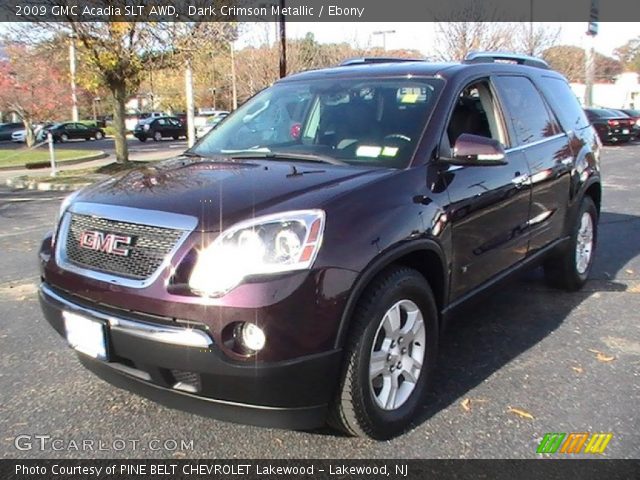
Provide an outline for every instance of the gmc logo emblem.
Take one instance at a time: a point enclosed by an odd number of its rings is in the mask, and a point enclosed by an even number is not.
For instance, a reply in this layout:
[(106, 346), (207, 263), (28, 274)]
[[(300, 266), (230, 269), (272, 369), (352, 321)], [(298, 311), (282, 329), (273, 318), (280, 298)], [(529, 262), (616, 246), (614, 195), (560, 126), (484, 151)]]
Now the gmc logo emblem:
[(133, 238), (134, 237), (96, 231), (83, 231), (80, 236), (80, 247), (83, 248), (102, 252), (122, 256), (128, 256), (130, 252), (130, 249), (125, 247), (132, 244)]

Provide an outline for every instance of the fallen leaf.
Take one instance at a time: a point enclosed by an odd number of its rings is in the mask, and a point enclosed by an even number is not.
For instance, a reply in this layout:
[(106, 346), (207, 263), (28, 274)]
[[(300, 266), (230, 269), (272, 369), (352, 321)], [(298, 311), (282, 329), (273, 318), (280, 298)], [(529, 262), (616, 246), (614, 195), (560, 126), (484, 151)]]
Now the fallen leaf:
[(628, 274), (632, 274), (635, 272), (631, 269), (627, 269), (624, 271)]
[(471, 410), (471, 399), (467, 398), (460, 403), (460, 404), (464, 410), (468, 412), (469, 411)]
[(276, 438), (275, 436), (274, 441), (277, 443), (281, 446), (284, 444), (283, 440), (277, 437)]
[(615, 360), (615, 357), (613, 356), (608, 355), (603, 352), (593, 349), (589, 349), (589, 351), (596, 354), (596, 359), (601, 362), (606, 363)]
[(584, 370), (583, 369), (581, 366), (577, 365), (578, 366), (573, 366), (571, 367), (575, 372), (579, 374), (583, 373)]
[(601, 362), (610, 362), (616, 359), (615, 358), (614, 356), (609, 356), (601, 352), (600, 352), (596, 355), (596, 359)]
[(513, 413), (523, 418), (526, 418), (532, 420), (534, 419), (533, 415), (526, 411), (521, 409), (515, 408), (509, 406), (506, 410), (510, 413)]

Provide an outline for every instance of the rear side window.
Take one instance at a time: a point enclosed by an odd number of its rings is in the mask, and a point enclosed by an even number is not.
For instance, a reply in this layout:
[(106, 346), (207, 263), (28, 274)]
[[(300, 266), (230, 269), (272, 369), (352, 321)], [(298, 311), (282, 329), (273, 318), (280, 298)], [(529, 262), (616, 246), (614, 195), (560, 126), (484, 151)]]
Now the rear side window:
[(550, 103), (553, 110), (558, 117), (565, 130), (569, 131), (574, 130), (578, 130), (587, 127), (589, 123), (579, 102), (567, 82), (563, 79), (545, 76), (540, 80), (540, 87)]
[(528, 78), (519, 76), (503, 76), (495, 78), (502, 101), (505, 106), (509, 117), (514, 128), (518, 144), (525, 145), (560, 133), (560, 128), (555, 119), (549, 111), (539, 92)]

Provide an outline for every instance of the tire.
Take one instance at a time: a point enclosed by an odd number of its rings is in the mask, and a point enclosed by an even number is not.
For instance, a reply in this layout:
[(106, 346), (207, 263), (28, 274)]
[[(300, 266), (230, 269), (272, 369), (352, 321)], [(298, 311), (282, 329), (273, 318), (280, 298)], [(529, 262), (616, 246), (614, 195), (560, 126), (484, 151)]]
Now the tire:
[[(417, 271), (405, 267), (395, 266), (387, 269), (377, 276), (365, 291), (356, 306), (352, 317), (350, 334), (346, 344), (344, 366), (337, 393), (330, 411), (329, 423), (334, 427), (354, 436), (369, 437), (380, 440), (391, 438), (407, 430), (422, 406), (437, 355), (438, 335), (437, 307), (429, 284)], [(414, 338), (407, 343), (402, 336), (409, 327), (410, 319), (419, 319), (416, 310), (422, 315), (422, 329), (416, 328)], [(390, 312), (399, 312), (399, 327), (387, 333), (385, 326), (394, 324)], [(422, 355), (422, 367), (415, 373), (415, 359)], [(389, 394), (395, 378), (398, 385), (395, 396)], [(380, 359), (377, 369), (370, 362), (373, 355)], [(408, 380), (410, 374), (418, 378), (413, 382)], [(418, 326), (418, 320), (413, 324)]]
[(64, 143), (68, 141), (69, 140), (69, 136), (65, 133), (61, 134), (59, 138), (60, 138), (60, 142)]
[(104, 136), (101, 131), (97, 131), (94, 136), (95, 140), (98, 141), (103, 139), (104, 137)]
[(162, 140), (162, 135), (159, 131), (155, 131), (153, 135), (153, 140), (157, 142)]
[(147, 137), (143, 136), (142, 136), (137, 138), (139, 139), (139, 140), (144, 143), (145, 141), (146, 143)]
[(569, 291), (576, 291), (582, 288), (587, 280), (592, 266), (597, 243), (598, 215), (597, 209), (591, 197), (585, 196), (581, 204), (576, 218), (572, 227), (570, 240), (562, 250), (544, 262), (544, 272), (547, 283), (551, 286)]

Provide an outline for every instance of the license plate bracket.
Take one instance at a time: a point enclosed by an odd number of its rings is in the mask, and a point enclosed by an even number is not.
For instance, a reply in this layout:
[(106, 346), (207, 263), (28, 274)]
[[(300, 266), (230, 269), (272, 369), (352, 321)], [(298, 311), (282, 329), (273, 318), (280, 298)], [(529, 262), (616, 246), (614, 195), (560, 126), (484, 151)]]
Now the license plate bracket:
[(64, 311), (63, 316), (65, 331), (65, 336), (70, 346), (80, 352), (100, 360), (108, 361), (108, 352), (107, 331), (105, 323), (74, 312)]

